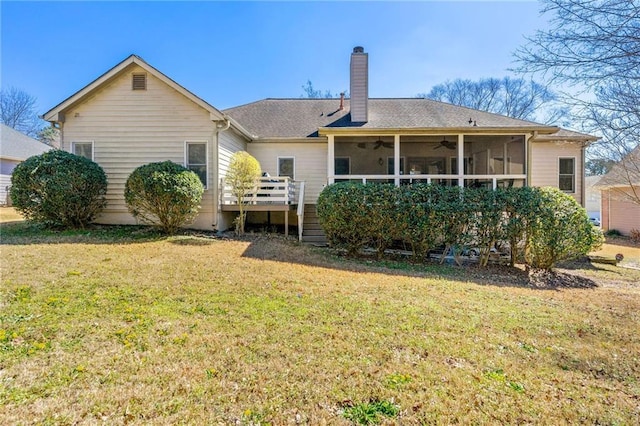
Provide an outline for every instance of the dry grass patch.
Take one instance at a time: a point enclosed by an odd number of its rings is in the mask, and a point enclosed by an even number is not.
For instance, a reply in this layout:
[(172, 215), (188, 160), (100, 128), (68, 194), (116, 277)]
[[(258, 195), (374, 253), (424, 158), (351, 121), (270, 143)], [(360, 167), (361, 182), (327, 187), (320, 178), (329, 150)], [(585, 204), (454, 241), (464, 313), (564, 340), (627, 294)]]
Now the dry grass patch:
[(103, 228), (74, 232), (43, 232), (20, 223), (3, 226), (0, 346), (0, 423), (216, 424), (348, 424), (366, 415), (384, 423), (588, 423), (631, 424), (640, 422), (640, 343), (636, 335), (640, 325), (640, 274), (618, 268), (576, 270), (601, 285), (595, 289), (530, 289), (508, 276), (496, 279), (498, 286), (466, 269), (440, 265), (416, 266), (392, 261), (383, 266), (348, 260), (280, 238), (259, 237), (246, 241), (219, 240), (190, 234), (167, 239), (141, 228)]

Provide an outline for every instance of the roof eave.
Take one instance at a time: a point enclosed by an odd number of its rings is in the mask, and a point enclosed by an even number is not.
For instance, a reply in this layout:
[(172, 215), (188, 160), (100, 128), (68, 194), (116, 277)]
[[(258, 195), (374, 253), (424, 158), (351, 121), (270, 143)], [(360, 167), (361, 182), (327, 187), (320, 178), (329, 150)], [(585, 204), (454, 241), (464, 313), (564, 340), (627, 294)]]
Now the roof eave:
[(261, 143), (316, 143), (327, 143), (327, 138), (323, 136), (315, 137), (302, 136), (300, 137), (256, 137), (252, 142)]
[(554, 126), (528, 126), (506, 127), (477, 126), (467, 127), (435, 127), (413, 128), (369, 128), (347, 127), (320, 127), (318, 131), (320, 135), (339, 134), (349, 134), (368, 135), (372, 136), (388, 134), (396, 134), (400, 133), (405, 135), (420, 134), (478, 134), (482, 133), (505, 134), (525, 134), (535, 132), (547, 134), (551, 134), (559, 131), (559, 128)]

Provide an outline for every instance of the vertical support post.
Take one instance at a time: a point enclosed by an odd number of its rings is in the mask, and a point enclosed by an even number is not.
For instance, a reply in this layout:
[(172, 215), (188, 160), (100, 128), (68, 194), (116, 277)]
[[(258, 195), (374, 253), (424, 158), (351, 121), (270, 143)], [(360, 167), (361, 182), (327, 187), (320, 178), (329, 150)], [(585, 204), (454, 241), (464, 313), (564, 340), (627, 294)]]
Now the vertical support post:
[(401, 174), (400, 165), (400, 135), (395, 133), (394, 138), (394, 176), (395, 174), (394, 182), (396, 186), (400, 186), (400, 172)]
[(289, 223), (289, 210), (284, 210), (284, 214), (285, 230), (285, 237), (288, 237)]
[(457, 159), (458, 181), (458, 186), (463, 188), (464, 184), (464, 177), (463, 179), (464, 171), (464, 134), (458, 134), (457, 153)]
[(327, 135), (328, 141), (327, 167), (328, 184), (333, 184), (335, 181), (334, 174), (335, 176), (335, 139), (334, 135)]

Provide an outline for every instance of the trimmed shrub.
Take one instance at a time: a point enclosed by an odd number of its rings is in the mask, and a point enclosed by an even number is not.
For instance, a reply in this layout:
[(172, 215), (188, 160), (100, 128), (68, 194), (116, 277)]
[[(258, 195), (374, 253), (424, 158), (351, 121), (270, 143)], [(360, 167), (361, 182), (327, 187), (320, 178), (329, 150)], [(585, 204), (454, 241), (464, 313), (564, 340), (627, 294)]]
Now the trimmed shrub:
[(29, 158), (14, 168), (11, 181), (11, 198), (14, 206), (26, 219), (42, 223), (48, 226), (60, 226), (74, 228), (83, 227), (91, 223), (106, 204), (107, 177), (102, 168), (97, 164), (89, 159), (60, 150), (54, 150)]
[(322, 227), (329, 242), (333, 247), (346, 249), (349, 256), (354, 256), (368, 243), (365, 227), (366, 214), (362, 206), (365, 184), (352, 182), (342, 182), (326, 186), (318, 197), (317, 210), (319, 222)]
[(526, 250), (526, 237), (531, 231), (531, 227), (535, 220), (535, 216), (537, 201), (537, 193), (534, 188), (528, 187), (520, 188), (498, 188), (496, 191), (499, 205), (501, 205), (503, 210), (503, 219), (502, 226), (503, 238), (508, 242), (511, 254), (510, 261), (510, 265), (513, 266), (520, 261), (524, 261), (524, 254)]
[(435, 192), (434, 202), (435, 220), (442, 224), (442, 242), (445, 247), (440, 262), (443, 263), (447, 254), (451, 253), (457, 264), (461, 264), (460, 257), (465, 247), (469, 245), (472, 241), (472, 235), (468, 232), (472, 226), (472, 222), (473, 217), (470, 205), (465, 201), (464, 196), (465, 188), (454, 186), (453, 187), (434, 185), (433, 189)]
[(580, 206), (574, 198), (555, 188), (533, 188), (535, 195), (535, 206), (532, 211), (533, 218), (528, 237), (527, 251), (525, 258), (528, 265), (534, 268), (551, 270), (557, 262), (578, 258), (601, 246), (604, 240), (600, 229), (591, 225), (585, 209)]
[(175, 233), (179, 227), (192, 222), (197, 215), (199, 210), (204, 188), (197, 174), (186, 168), (170, 161), (163, 161), (144, 165), (137, 168), (131, 173), (126, 182), (124, 195), (127, 206), (132, 215), (145, 223), (157, 226), (164, 232), (168, 234)]
[(504, 238), (503, 213), (505, 207), (502, 203), (502, 199), (497, 191), (489, 188), (467, 188), (464, 192), (464, 201), (470, 216), (469, 230), (468, 231), (474, 245), (478, 247), (480, 252), (480, 266), (487, 266), (491, 250), (496, 242)]
[(362, 186), (362, 197), (360, 207), (362, 210), (362, 226), (361, 231), (364, 233), (363, 238), (367, 244), (375, 250), (378, 259), (382, 258), (386, 249), (388, 249), (396, 238), (401, 234), (400, 229), (402, 225), (399, 219), (398, 201), (398, 189), (395, 185), (386, 183), (382, 184), (371, 184)]
[(402, 240), (410, 244), (415, 258), (422, 259), (436, 246), (441, 243), (443, 231), (443, 223), (440, 219), (435, 207), (438, 195), (437, 186), (419, 183), (411, 186), (403, 186), (399, 188), (398, 217), (397, 226)]

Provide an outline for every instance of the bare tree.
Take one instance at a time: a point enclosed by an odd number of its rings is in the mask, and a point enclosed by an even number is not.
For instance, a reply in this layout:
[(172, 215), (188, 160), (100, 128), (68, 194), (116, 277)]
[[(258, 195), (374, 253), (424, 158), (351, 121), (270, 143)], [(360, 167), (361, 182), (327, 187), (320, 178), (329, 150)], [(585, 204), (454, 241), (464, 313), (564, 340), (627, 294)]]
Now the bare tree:
[[(333, 93), (329, 90), (315, 89), (312, 82), (309, 79), (306, 84), (302, 86), (303, 91), (302, 98), (340, 98), (340, 93)], [(344, 91), (343, 92), (348, 98), (348, 93)]]
[(535, 81), (505, 77), (500, 79), (496, 78), (485, 78), (477, 81), (458, 79), (434, 86), (430, 92), (417, 96), (504, 115), (520, 119), (557, 124), (568, 116), (567, 108), (559, 106), (556, 94)]
[[(617, 169), (625, 169), (615, 174), (619, 185), (637, 187), (640, 183), (635, 172), (640, 168), (640, 155), (630, 155), (638, 145), (640, 138), (640, 0), (542, 0), (543, 6), (542, 13), (551, 16), (549, 29), (538, 31), (527, 39), (527, 43), (516, 52), (520, 72), (543, 75), (553, 84), (560, 84), (573, 89), (573, 93), (564, 93), (565, 100), (575, 106), (585, 130), (598, 133), (603, 137), (602, 141), (592, 146), (589, 151), (590, 158), (617, 161)], [(634, 202), (640, 205), (640, 190), (636, 191)]]
[(14, 87), (0, 90), (0, 118), (2, 123), (29, 136), (36, 138), (44, 123), (38, 116), (36, 112), (36, 98), (21, 90)]

